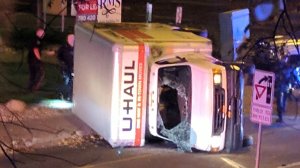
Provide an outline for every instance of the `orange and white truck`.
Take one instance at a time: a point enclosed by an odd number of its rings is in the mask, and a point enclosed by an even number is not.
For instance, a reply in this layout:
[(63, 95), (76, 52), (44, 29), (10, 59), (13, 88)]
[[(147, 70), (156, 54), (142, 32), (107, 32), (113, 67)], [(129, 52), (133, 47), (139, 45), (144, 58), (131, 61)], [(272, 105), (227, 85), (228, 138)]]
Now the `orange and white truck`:
[(226, 149), (233, 149), (240, 145), (243, 133), (241, 117), (242, 113), (242, 82), (239, 67), (233, 64), (227, 64), (211, 56), (212, 52), (212, 42), (208, 39), (189, 32), (176, 31), (170, 25), (155, 23), (125, 23), (103, 24), (77, 23), (75, 27), (74, 82), (73, 95), (74, 106), (72, 111), (105, 139), (112, 147), (127, 146), (135, 147), (144, 145), (148, 137), (152, 136), (174, 142), (180, 149), (194, 149), (206, 151), (220, 151)]

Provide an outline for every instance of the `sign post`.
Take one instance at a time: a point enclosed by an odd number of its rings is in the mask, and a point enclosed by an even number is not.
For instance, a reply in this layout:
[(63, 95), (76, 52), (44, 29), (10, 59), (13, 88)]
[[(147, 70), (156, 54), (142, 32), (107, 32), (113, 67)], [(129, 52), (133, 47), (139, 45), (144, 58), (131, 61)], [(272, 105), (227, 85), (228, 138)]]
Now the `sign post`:
[(260, 156), (261, 137), (262, 131), (262, 124), (267, 125), (271, 125), (272, 123), (272, 110), (273, 104), (275, 76), (274, 73), (260, 70), (256, 70), (254, 75), (253, 84), (252, 104), (251, 105), (251, 116), (250, 118), (252, 122), (260, 124), (259, 125), (258, 136), (257, 145), (256, 160), (256, 164), (255, 168), (259, 168)]
[(146, 8), (146, 22), (148, 23), (152, 22), (152, 4), (148, 2), (147, 1)]
[(182, 6), (177, 6), (176, 11), (176, 18), (175, 23), (176, 25), (180, 25), (182, 20), (182, 9), (183, 11)]

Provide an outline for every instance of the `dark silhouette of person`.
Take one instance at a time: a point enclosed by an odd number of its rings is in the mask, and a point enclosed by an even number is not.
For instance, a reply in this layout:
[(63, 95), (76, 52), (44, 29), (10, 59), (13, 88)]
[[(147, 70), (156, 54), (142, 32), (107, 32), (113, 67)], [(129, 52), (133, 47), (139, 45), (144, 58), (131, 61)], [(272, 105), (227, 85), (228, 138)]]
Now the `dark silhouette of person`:
[(28, 89), (31, 91), (35, 91), (39, 89), (41, 85), (41, 83), (44, 78), (45, 73), (44, 70), (43, 64), (41, 60), (41, 56), (42, 40), (45, 34), (45, 33), (44, 29), (38, 28), (35, 33), (35, 37), (29, 48), (28, 55), (29, 75), (29, 80)]
[(277, 118), (276, 122), (283, 122), (283, 113), (285, 113), (286, 109), (286, 103), (289, 92), (289, 90), (293, 68), (291, 65), (291, 64), (284, 62), (279, 62), (275, 69), (276, 78), (275, 83), (275, 93), (277, 110), (277, 114), (278, 118)]
[(67, 100), (72, 100), (73, 84), (73, 79), (74, 73), (73, 68), (74, 62), (73, 64), (74, 54), (74, 34), (69, 34), (67, 37), (66, 43), (61, 46), (58, 50), (57, 58), (58, 58), (61, 67), (61, 71), (63, 79), (64, 84), (61, 91), (62, 93), (63, 98)]
[[(297, 74), (297, 69), (300, 65), (300, 60), (299, 55), (289, 55), (286, 60), (279, 62), (279, 63), (276, 67), (275, 72), (276, 76), (275, 85), (275, 93), (277, 109), (277, 114), (278, 118), (275, 122), (283, 122), (283, 114), (285, 113), (286, 109), (286, 104), (287, 98), (293, 98), (290, 96), (295, 96), (291, 93), (293, 89), (299, 89), (300, 79), (299, 74)], [(299, 98), (297, 97), (293, 97), (297, 99)]]

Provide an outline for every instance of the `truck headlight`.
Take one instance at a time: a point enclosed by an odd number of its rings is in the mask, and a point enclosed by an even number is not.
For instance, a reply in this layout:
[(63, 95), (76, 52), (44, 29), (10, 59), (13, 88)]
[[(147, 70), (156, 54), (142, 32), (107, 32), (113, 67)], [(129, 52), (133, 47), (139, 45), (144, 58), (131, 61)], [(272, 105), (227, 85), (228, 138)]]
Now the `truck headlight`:
[(213, 81), (215, 85), (221, 85), (222, 81), (222, 77), (221, 73), (214, 73), (213, 77)]

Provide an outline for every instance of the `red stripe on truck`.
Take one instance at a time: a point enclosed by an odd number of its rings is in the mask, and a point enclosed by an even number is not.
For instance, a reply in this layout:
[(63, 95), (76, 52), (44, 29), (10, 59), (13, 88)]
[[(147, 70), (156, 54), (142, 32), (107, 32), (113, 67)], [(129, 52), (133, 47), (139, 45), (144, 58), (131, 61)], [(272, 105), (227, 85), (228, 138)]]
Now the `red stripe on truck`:
[(135, 142), (135, 146), (141, 146), (142, 131), (141, 130), (143, 123), (142, 124), (143, 102), (143, 92), (144, 86), (143, 88), (144, 83), (144, 79), (145, 57), (145, 47), (143, 43), (142, 43), (137, 47), (139, 48), (138, 55), (138, 69), (137, 86), (137, 90), (136, 115), (136, 123)]

